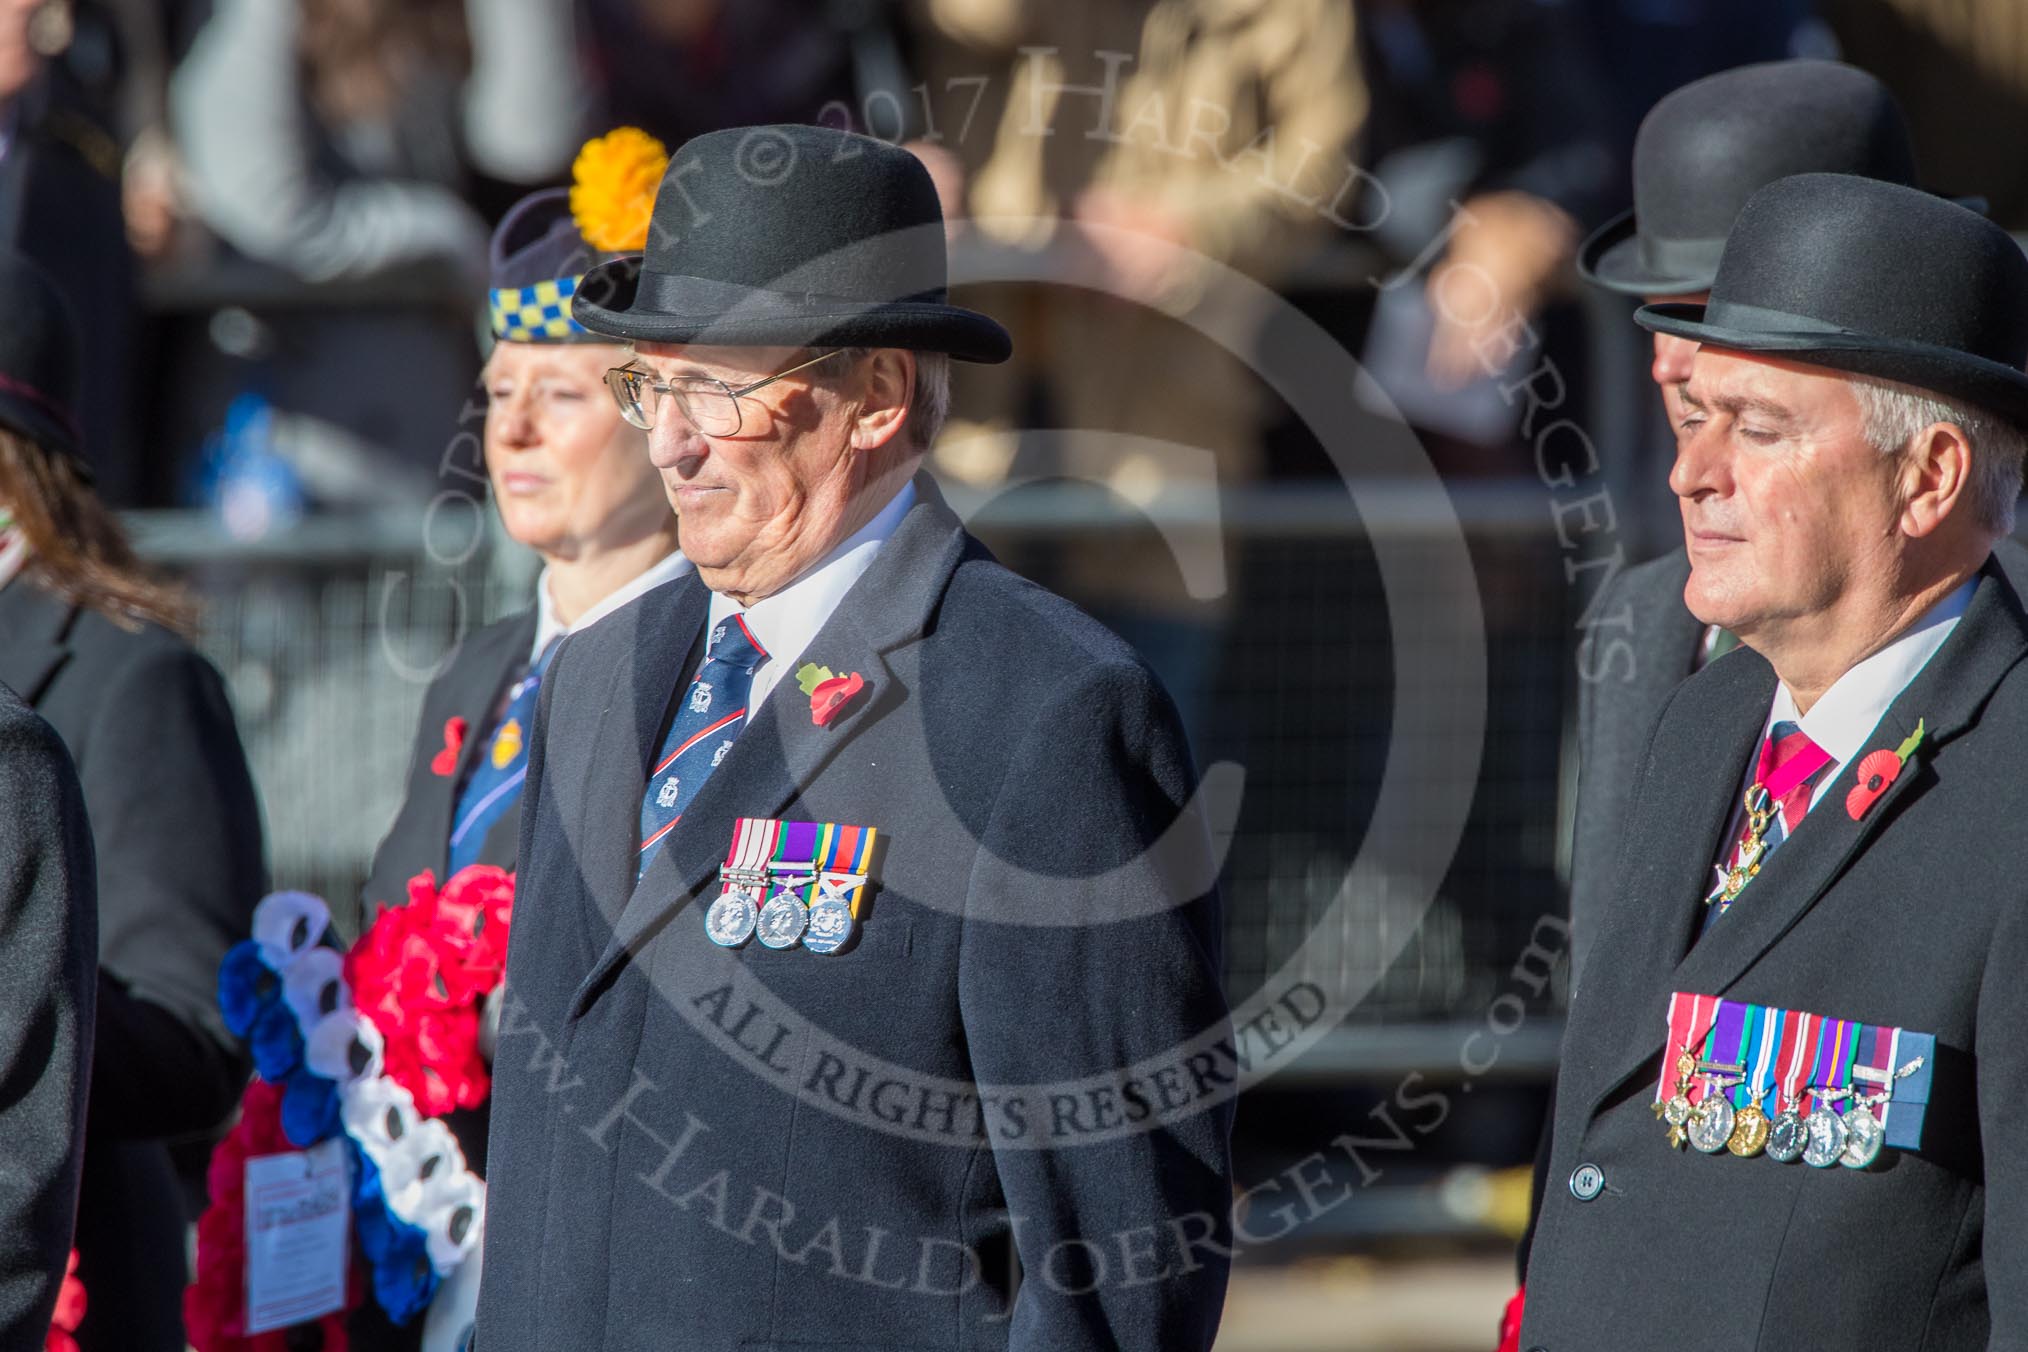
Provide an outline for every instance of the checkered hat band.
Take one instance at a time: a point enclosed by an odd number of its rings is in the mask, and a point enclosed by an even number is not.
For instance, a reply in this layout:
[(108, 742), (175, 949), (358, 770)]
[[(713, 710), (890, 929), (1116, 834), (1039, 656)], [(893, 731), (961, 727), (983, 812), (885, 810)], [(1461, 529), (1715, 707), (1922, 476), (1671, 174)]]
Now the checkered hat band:
[(572, 318), (572, 298), (582, 277), (572, 276), (539, 282), (527, 287), (494, 289), (489, 292), (489, 307), (492, 332), (497, 339), (512, 341), (564, 341), (588, 332)]

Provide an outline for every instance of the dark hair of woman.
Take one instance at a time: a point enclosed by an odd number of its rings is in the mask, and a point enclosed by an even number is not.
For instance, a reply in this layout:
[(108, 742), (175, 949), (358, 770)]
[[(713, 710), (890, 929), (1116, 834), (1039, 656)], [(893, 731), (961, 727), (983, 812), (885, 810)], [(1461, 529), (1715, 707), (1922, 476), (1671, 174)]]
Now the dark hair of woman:
[(112, 513), (97, 496), (78, 464), (67, 455), (49, 453), (14, 431), (0, 427), (0, 500), (29, 545), (22, 576), (70, 603), (93, 609), (125, 628), (135, 629), (148, 620), (189, 638), (199, 616), (196, 603), (181, 586), (155, 576), (144, 568)]

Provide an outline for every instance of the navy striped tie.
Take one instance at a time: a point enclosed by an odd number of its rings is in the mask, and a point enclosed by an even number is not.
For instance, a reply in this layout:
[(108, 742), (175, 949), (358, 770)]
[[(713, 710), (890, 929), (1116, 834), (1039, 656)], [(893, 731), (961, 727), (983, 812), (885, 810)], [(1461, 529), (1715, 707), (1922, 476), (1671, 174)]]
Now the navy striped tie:
[(754, 673), (768, 655), (739, 615), (733, 615), (714, 629), (701, 667), (690, 684), (647, 780), (640, 813), (640, 848), (636, 878), (643, 874), (681, 817), (683, 810), (729, 751), (746, 720)]

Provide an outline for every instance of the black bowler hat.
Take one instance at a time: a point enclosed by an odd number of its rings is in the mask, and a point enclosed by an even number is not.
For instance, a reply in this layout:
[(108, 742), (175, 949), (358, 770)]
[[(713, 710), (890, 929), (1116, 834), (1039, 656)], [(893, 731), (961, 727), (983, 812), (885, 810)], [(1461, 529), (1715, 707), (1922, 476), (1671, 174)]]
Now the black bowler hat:
[(1729, 228), (1742, 206), (1760, 187), (1786, 176), (1818, 172), (1854, 175), (1914, 186), (1917, 179), (1909, 133), (1901, 108), (1878, 79), (1849, 65), (1819, 60), (1791, 60), (1742, 66), (1692, 82), (1663, 97), (1640, 123), (1633, 159), (1634, 208), (1595, 231), (1579, 250), (1579, 269), (1588, 280), (1617, 293), (1640, 296), (1695, 293), (1710, 290)]
[(75, 411), (80, 390), (81, 349), (77, 324), (67, 303), (50, 275), (26, 256), (0, 248), (0, 312), (8, 317), (0, 327), (0, 424), (26, 437), (46, 451), (66, 454), (83, 462), (82, 435)]
[(1643, 306), (1635, 319), (1647, 329), (1722, 348), (1789, 357), (1808, 364), (1895, 381), (1961, 401), (2028, 428), (2028, 257), (2004, 230), (1975, 212), (1917, 189), (1848, 175), (1806, 174), (1780, 180), (1754, 193), (1733, 225), (1707, 305), (1667, 304)]
[(661, 182), (644, 256), (595, 267), (578, 285), (573, 314), (589, 330), (623, 340), (733, 346), (872, 346), (944, 352), (974, 362), (1000, 362), (1011, 354), (1011, 341), (1002, 326), (982, 314), (948, 303), (944, 220), (930, 175), (914, 155), (876, 139), (817, 126), (776, 125), (729, 129), (698, 136), (680, 147)]

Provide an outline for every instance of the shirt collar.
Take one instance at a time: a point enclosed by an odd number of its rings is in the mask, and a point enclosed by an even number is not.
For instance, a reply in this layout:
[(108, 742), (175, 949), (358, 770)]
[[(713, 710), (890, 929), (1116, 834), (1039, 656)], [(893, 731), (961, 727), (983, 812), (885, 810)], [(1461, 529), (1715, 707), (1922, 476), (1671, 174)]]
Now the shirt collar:
[(733, 614), (743, 615), (752, 634), (769, 655), (771, 662), (787, 662), (802, 654), (846, 594), (868, 568), (880, 546), (894, 533), (916, 499), (913, 482), (906, 482), (892, 500), (867, 523), (786, 588), (745, 608), (724, 593), (711, 594), (709, 622), (714, 626)]
[(573, 632), (587, 628), (652, 589), (687, 573), (691, 566), (683, 554), (679, 551), (670, 554), (645, 571), (613, 591), (585, 611), (573, 624), (565, 625), (556, 614), (549, 586), (550, 572), (546, 565), (537, 580), (537, 627), (530, 653), (531, 663), (554, 640)]
[(1778, 685), (1768, 725), (1785, 720), (1797, 722), (1813, 743), (1829, 754), (1834, 765), (1848, 763), (1863, 747), (1888, 708), (1942, 646), (1967, 608), (1979, 579), (1973, 576), (1887, 645), (1849, 669), (1819, 698), (1807, 715), (1798, 715), (1792, 693), (1784, 682)]

